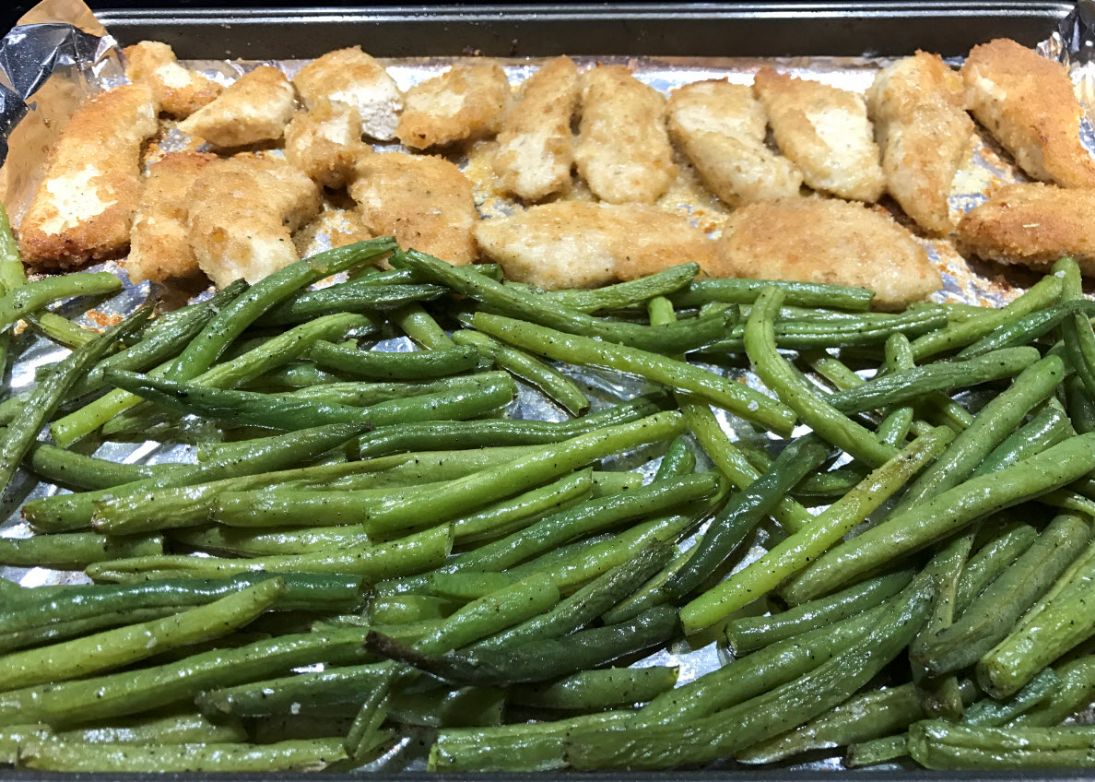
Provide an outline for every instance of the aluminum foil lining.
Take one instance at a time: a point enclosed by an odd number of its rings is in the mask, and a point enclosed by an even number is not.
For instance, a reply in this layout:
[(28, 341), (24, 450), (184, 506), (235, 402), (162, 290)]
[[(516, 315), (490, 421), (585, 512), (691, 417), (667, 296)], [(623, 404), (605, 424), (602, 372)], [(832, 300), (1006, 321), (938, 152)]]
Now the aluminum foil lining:
[[(125, 80), (118, 45), (78, 0), (51, 0), (36, 9), (0, 43), (0, 171), (5, 203), (17, 222), (40, 177), (44, 150), (81, 100)], [(595, 62), (627, 62), (639, 79), (664, 92), (691, 81), (720, 77), (747, 84), (762, 63), (849, 90), (863, 92), (889, 59), (870, 57), (770, 59), (720, 58), (584, 58), (575, 58), (580, 67)], [(1040, 276), (1026, 270), (966, 260), (947, 239), (921, 240), (942, 272), (945, 288), (934, 298), (997, 307), (1014, 298)], [(1083, 0), (1050, 38), (1038, 45), (1039, 53), (1068, 65), (1078, 96), (1091, 118), (1095, 102), (1095, 66), (1092, 59), (1095, 0)], [(993, 181), (1022, 181), (1025, 177), (983, 131), (969, 160), (956, 177), (950, 197), (952, 211), (965, 211), (981, 201)], [(681, 175), (657, 205), (670, 211), (680, 211), (712, 236), (717, 236), (731, 210), (705, 190), (686, 159), (676, 159)], [(489, 163), (493, 142), (481, 142), (454, 160), (472, 180), (477, 205), (484, 218), (509, 213), (520, 206), (498, 194)], [(679, 665), (682, 684), (732, 662), (725, 649), (710, 639), (661, 650), (634, 665)], [(15, 394), (33, 386), (36, 369), (63, 358), (65, 351), (25, 330), (15, 338), (22, 355), (12, 368), (6, 389)], [(20, 473), (12, 490), (0, 502), (0, 537), (25, 537), (31, 533), (19, 514), (25, 501), (65, 491)], [(153, 440), (133, 443), (111, 442), (100, 445), (94, 454), (130, 464), (195, 460), (192, 446), (164, 445)], [(564, 370), (587, 388), (596, 409), (650, 389), (641, 381), (608, 372), (569, 367)], [(125, 284), (121, 294), (98, 303), (76, 320), (92, 327), (130, 312), (150, 295), (149, 284), (131, 285), (117, 262), (107, 262), (94, 268), (116, 272)], [(428, 738), (412, 731), (364, 770), (421, 769)], [(333, 235), (348, 229), (341, 206), (331, 202), (315, 224), (297, 238), (303, 254), (327, 248)], [(402, 90), (435, 75), (460, 57), (384, 61)], [(287, 60), (264, 63), (241, 61), (189, 61), (184, 63), (227, 85), (257, 64), (273, 64), (292, 76), (304, 61)], [(566, 415), (531, 387), (521, 385), (518, 396), (505, 413), (516, 418), (561, 419)], [(0, 575), (28, 587), (88, 581), (82, 573), (0, 567)], [(607, 468), (642, 469), (649, 480), (658, 462), (648, 452), (621, 456)], [(198, 145), (170, 127), (149, 156)], [(512, 83), (519, 83), (537, 66), (534, 60), (500, 60)], [(719, 410), (720, 424), (735, 438), (756, 438), (754, 429)], [(737, 567), (744, 567), (764, 553), (768, 533), (760, 530)], [(806, 769), (842, 769), (838, 755), (795, 766)], [(413, 350), (406, 338), (376, 342), (374, 350)], [(1084, 127), (1085, 143), (1095, 152), (1095, 135), (1089, 118)], [(592, 195), (579, 182), (568, 198), (591, 199)], [(83, 312), (87, 301), (69, 306), (69, 314)], [(378, 151), (400, 148), (397, 144), (378, 147)], [(711, 365), (714, 371), (743, 373)], [(746, 372), (743, 380), (757, 384)], [(907, 219), (894, 208), (897, 220)]]

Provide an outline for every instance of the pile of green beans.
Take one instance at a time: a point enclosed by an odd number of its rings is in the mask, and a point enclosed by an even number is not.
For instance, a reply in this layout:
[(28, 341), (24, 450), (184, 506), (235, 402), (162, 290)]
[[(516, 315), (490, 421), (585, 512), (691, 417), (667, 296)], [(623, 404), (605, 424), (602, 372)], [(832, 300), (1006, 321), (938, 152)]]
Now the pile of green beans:
[[(334, 249), (169, 313), (150, 302), (105, 331), (73, 312), (72, 298), (114, 295), (121, 285), (111, 273), (83, 272), (28, 281), (0, 210), (0, 365), (16, 363), (32, 340), (8, 338), (21, 323), (68, 354), (37, 371), (34, 385), (0, 399), (0, 480), (27, 525), (0, 541), (0, 566), (68, 571), (70, 576), (34, 589), (0, 578), (0, 764), (52, 771), (275, 772), (359, 768), (409, 737), (429, 736), (427, 767), (440, 772), (666, 769), (726, 762), (766, 764), (841, 753), (849, 766), (912, 761), (927, 768), (996, 770), (1095, 766), (1093, 728), (1068, 722), (1095, 702), (1095, 330), (1071, 259), (1003, 309), (922, 303), (900, 312), (873, 312), (868, 290), (782, 281), (701, 279), (694, 263), (597, 290), (544, 291), (504, 280), (496, 266), (457, 267), (381, 238)], [(100, 444), (151, 437), (185, 457), (174, 463), (130, 464), (101, 457)], [(689, 653), (715, 641), (732, 662), (695, 676)], [(681, 657), (682, 666), (650, 665), (665, 650)]]

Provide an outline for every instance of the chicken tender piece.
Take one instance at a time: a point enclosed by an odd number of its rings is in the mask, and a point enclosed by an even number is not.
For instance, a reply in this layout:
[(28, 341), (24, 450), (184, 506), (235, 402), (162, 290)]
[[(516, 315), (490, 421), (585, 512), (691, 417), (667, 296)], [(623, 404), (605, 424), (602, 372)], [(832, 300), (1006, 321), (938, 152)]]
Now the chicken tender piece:
[(44, 176), (19, 227), (19, 242), (23, 260), (30, 266), (46, 268), (72, 268), (93, 260), (115, 257), (125, 252), (129, 242), (130, 230), (141, 189), (140, 155), (142, 143), (157, 132), (157, 111), (152, 92), (145, 84), (121, 86), (100, 94), (78, 108), (64, 128), (49, 157)]
[(202, 270), (220, 287), (241, 278), (253, 283), (299, 259), (291, 234), (319, 212), (320, 194), (315, 184), (301, 172), (283, 160), (256, 154), (241, 154), (207, 168), (194, 182), (187, 195), (189, 205), (188, 224), (191, 247)]
[(222, 87), (214, 81), (199, 73), (179, 65), (171, 47), (163, 42), (144, 41), (123, 49), (126, 63), (126, 76), (131, 82), (147, 84), (151, 89), (162, 113), (177, 119), (183, 119), (215, 99), (222, 92)]
[(1003, 263), (1042, 267), (1050, 265), (1065, 255), (1073, 256), (1087, 275), (1095, 275), (1095, 189), (1069, 189), (1037, 183), (1005, 185), (996, 189), (987, 201), (967, 213), (958, 224), (958, 240), (964, 252)]
[(321, 185), (332, 188), (341, 188), (350, 176), (356, 159), (371, 150), (361, 141), (360, 122), (356, 109), (344, 103), (334, 103), (326, 99), (320, 99), (310, 110), (297, 113), (285, 130), (285, 153), (287, 160)]
[(886, 308), (898, 308), (942, 288), (941, 275), (930, 262), (924, 250), (911, 234), (887, 215), (858, 203), (818, 198), (794, 198), (744, 206), (732, 214), (717, 244), (719, 260), (716, 276), (789, 280), (865, 287), (875, 291), (874, 304)]
[(439, 157), (411, 155), (402, 153), (377, 153), (360, 158), (347, 191), (357, 204), (365, 226), (374, 235), (393, 235), (402, 247), (420, 250), (455, 265), (464, 265), (475, 261), (477, 253), (473, 231), (479, 219), (474, 202), (471, 183), (454, 164)]
[(802, 183), (802, 174), (789, 160), (772, 152), (765, 144), (767, 118), (761, 105), (754, 97), (749, 87), (731, 84), (724, 80), (711, 80), (686, 85), (674, 91), (668, 102), (668, 127), (671, 136), (695, 167), (705, 185), (717, 196), (729, 205), (797, 196)]
[(412, 87), (404, 97), (404, 109), (398, 123), (397, 136), (406, 147), (418, 150), (491, 136), (498, 131), (510, 97), (510, 90), (504, 70), (492, 60), (468, 65), (457, 65), (440, 75)]
[(918, 51), (914, 56), (901, 59), (880, 71), (868, 93), (868, 105), (878, 133), (887, 188), (905, 212), (927, 231), (938, 234), (948, 233), (953, 227), (949, 212), (948, 199), (955, 174), (969, 154), (974, 125), (965, 110), (961, 77), (937, 55)]
[(667, 191), (676, 174), (664, 118), (665, 100), (659, 92), (634, 78), (625, 66), (601, 66), (584, 73), (582, 85), (582, 115), (575, 155), (578, 170), (598, 199), (612, 203), (652, 203)]
[(293, 82), (308, 108), (314, 110), (325, 100), (354, 109), (360, 119), (362, 133), (371, 138), (387, 141), (395, 139), (399, 114), (403, 106), (403, 96), (395, 82), (382, 65), (357, 46), (329, 52), (305, 66), (294, 77)]
[(570, 58), (563, 56), (548, 61), (523, 83), (517, 101), (510, 106), (504, 118), (493, 163), (494, 169), (505, 189), (526, 201), (537, 201), (569, 189), (574, 155), (570, 123), (578, 104), (579, 80), (576, 66)]
[(618, 205), (568, 201), (531, 207), (525, 212), (481, 222), (475, 233), (484, 256), (502, 265), (507, 278), (529, 283), (544, 289), (588, 288), (643, 276), (680, 263), (697, 262), (706, 270), (715, 265), (714, 244), (684, 217), (644, 205)]
[(198, 262), (190, 246), (188, 226), (188, 192), (195, 181), (210, 164), (216, 165), (219, 160), (216, 156), (208, 153), (176, 152), (164, 156), (149, 169), (133, 223), (130, 252), (125, 264), (129, 279), (135, 283), (147, 280), (162, 282), (174, 279), (184, 279), (200, 274)]
[(246, 74), (227, 88), (219, 97), (177, 125), (184, 132), (202, 139), (218, 147), (234, 147), (281, 139), (285, 129), (294, 112), (294, 91), (292, 85), (279, 69), (269, 66), (261, 66)]
[(961, 70), (965, 82), (967, 103), (977, 120), (989, 130), (1000, 144), (1012, 154), (1020, 167), (1032, 177), (1066, 187), (1095, 188), (1095, 162), (1080, 141), (1081, 106), (1075, 96), (1066, 68), (1009, 39), (998, 39), (972, 49)]
[(873, 202), (881, 197), (885, 184), (878, 150), (863, 98), (859, 95), (813, 81), (798, 79), (764, 67), (755, 76), (754, 91), (765, 107), (777, 143), (781, 151), (801, 169), (804, 181), (813, 189), (828, 192), (843, 198)]

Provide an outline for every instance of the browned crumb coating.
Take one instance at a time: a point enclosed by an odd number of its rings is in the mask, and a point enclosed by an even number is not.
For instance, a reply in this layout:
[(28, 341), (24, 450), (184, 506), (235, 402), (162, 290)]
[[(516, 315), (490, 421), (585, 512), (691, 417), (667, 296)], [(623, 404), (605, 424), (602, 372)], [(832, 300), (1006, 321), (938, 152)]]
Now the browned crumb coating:
[(180, 65), (171, 47), (163, 42), (143, 41), (122, 50), (125, 57), (127, 78), (132, 82), (145, 83), (151, 88), (162, 113), (177, 119), (183, 119), (215, 99), (223, 89), (218, 83), (197, 72)]
[(293, 86), (279, 69), (269, 66), (260, 66), (246, 74), (227, 88), (220, 96), (179, 123), (180, 130), (219, 147), (237, 147), (281, 139), (294, 110), (295, 96)]
[(404, 109), (398, 123), (397, 136), (406, 147), (418, 150), (491, 136), (498, 132), (510, 95), (508, 81), (502, 67), (491, 60), (464, 65), (455, 65), (443, 74), (415, 85), (404, 95)]

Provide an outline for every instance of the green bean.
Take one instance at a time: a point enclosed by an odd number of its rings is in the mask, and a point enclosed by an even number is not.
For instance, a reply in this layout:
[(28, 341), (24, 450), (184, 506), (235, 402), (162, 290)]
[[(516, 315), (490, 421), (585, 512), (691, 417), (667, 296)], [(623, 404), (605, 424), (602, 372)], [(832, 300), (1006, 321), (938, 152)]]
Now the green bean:
[(170, 744), (238, 742), (247, 740), (247, 734), (242, 725), (235, 721), (212, 722), (201, 714), (184, 712), (165, 716), (139, 717), (134, 719), (113, 721), (107, 725), (74, 729), (55, 734), (56, 740), (98, 744)]
[(339, 526), (308, 529), (277, 529), (266, 531), (254, 531), (216, 526), (205, 529), (186, 528), (171, 531), (171, 539), (197, 550), (240, 556), (259, 556), (271, 554), (301, 554), (323, 549), (336, 549), (369, 543), (367, 535), (359, 529)]
[(467, 330), (453, 332), (452, 339), (458, 345), (474, 347), (483, 355), (488, 356), (494, 361), (495, 365), (534, 386), (573, 416), (579, 416), (590, 407), (589, 399), (578, 385), (560, 372), (524, 351), (505, 345), (481, 333)]
[(694, 280), (687, 290), (672, 297), (674, 305), (684, 307), (692, 307), (714, 302), (752, 304), (766, 287), (777, 287), (784, 291), (786, 303), (803, 307), (829, 307), (853, 311), (868, 311), (874, 295), (869, 289), (836, 285), (776, 280), (729, 279), (704, 279)]
[(870, 466), (877, 467), (892, 458), (896, 453), (893, 447), (880, 442), (875, 435), (840, 413), (820, 396), (776, 349), (772, 319), (782, 302), (782, 291), (773, 287), (759, 296), (746, 325), (745, 338), (746, 350), (758, 376), (820, 436)]
[[(1095, 335), (1090, 322), (1090, 314), (1086, 312), (1074, 312), (1064, 319), (1061, 329), (1065, 354), (1070, 365), (1090, 396), (1095, 392)], [(1089, 304), (1083, 297), (1081, 274), (1079, 267), (1073, 259), (1064, 256), (1052, 268), (1062, 282), (1062, 300), (1065, 305), (1079, 306)]]
[(47, 647), (9, 654), (0, 660), (0, 690), (9, 690), (44, 683), (83, 677), (103, 671), (122, 667), (161, 652), (221, 637), (250, 622), (274, 603), (284, 589), (284, 583), (277, 578), (264, 581), (204, 606), (194, 608), (164, 619), (132, 625)]
[(294, 704), (299, 713), (305, 706), (311, 711), (317, 711), (359, 706), (363, 698), (363, 691), (382, 680), (385, 669), (384, 664), (371, 663), (364, 665), (350, 666), (247, 683), (202, 692), (194, 701), (203, 713), (216, 718), (226, 714), (242, 718), (257, 718), (293, 713)]
[(320, 316), (341, 312), (350, 312), (368, 314), (396, 309), (412, 302), (433, 300), (446, 293), (443, 288), (433, 285), (399, 284), (378, 285), (367, 280), (348, 282), (318, 290), (306, 291), (268, 311), (257, 323), (261, 326), (273, 326), (298, 323)]
[(775, 461), (770, 471), (733, 497), (712, 520), (691, 557), (661, 588), (674, 603), (691, 594), (723, 566), (746, 537), (790, 490), (809, 472), (820, 466), (829, 456), (829, 450), (816, 436), (808, 435), (789, 444)]
[(746, 419), (783, 433), (788, 432), (793, 423), (793, 414), (788, 408), (766, 396), (711, 372), (670, 358), (638, 349), (568, 334), (532, 324), (484, 313), (476, 313), (472, 319), (474, 327), (506, 342), (558, 360), (584, 365), (598, 365), (641, 376), (653, 382), (693, 393)]
[(44, 725), (28, 724), (30, 725), (17, 725), (0, 728), (0, 764), (7, 766), (15, 766), (18, 762), (20, 749), (22, 745), (37, 738), (50, 738), (53, 734), (49, 727)]
[(43, 311), (36, 314), (29, 314), (25, 316), (27, 322), (35, 332), (60, 345), (72, 349), (80, 347), (98, 336), (97, 332), (86, 329), (64, 317), (48, 311)]
[(800, 604), (786, 611), (768, 616), (744, 617), (732, 620), (726, 626), (725, 633), (728, 644), (735, 657), (740, 657), (801, 633), (814, 630), (876, 606), (901, 591), (912, 580), (913, 570), (903, 570), (865, 581), (829, 596)]
[(965, 348), (957, 354), (959, 358), (971, 358), (998, 349), (1029, 344), (1048, 333), (1075, 313), (1082, 313), (1087, 316), (1095, 315), (1095, 306), (1090, 301), (1078, 300), (1055, 305), (1044, 309), (1035, 311), (1010, 323), (1005, 323), (975, 343)]
[(65, 396), (81, 376), (86, 372), (104, 355), (115, 346), (117, 340), (140, 329), (152, 309), (146, 304), (116, 326), (107, 331), (93, 341), (74, 351), (58, 365), (56, 369), (35, 388), (27, 401), (22, 414), (10, 423), (0, 438), (0, 486), (7, 487), (20, 463), (31, 448), (41, 428), (61, 403)]
[(675, 685), (679, 669), (675, 667), (645, 667), (641, 668), (615, 668), (582, 671), (548, 684), (519, 686), (509, 690), (509, 700), (520, 705), (549, 709), (590, 711), (645, 702), (670, 689)]
[(572, 736), (567, 747), (569, 762), (577, 769), (626, 767), (648, 769), (709, 762), (735, 753), (751, 745), (777, 735), (829, 710), (844, 701), (871, 679), (902, 650), (924, 623), (929, 607), (930, 583), (920, 578), (886, 608), (877, 626), (855, 647), (847, 650), (798, 678), (737, 706), (688, 723), (670, 726), (635, 727), (622, 725), (597, 732), (583, 732)]
[(1068, 411), (1070, 419), (1077, 432), (1083, 434), (1095, 431), (1095, 402), (1088, 393), (1081, 379), (1073, 375), (1066, 378), (1064, 384)]
[(367, 351), (349, 348), (321, 341), (313, 346), (308, 357), (321, 368), (335, 371), (356, 377), (380, 380), (422, 380), (442, 377), (475, 369), (480, 361), (480, 352), (472, 346), (454, 346), (434, 350), (405, 352)]
[(190, 773), (225, 772), (319, 771), (346, 758), (340, 738), (320, 738), (304, 740), (288, 740), (271, 744), (227, 743), (120, 745), (93, 744), (56, 740), (30, 741), (20, 750), (20, 763), (28, 768), (55, 771), (111, 773), (116, 772), (179, 772)]
[(465, 602), (482, 597), (515, 582), (516, 578), (500, 572), (446, 572), (442, 570), (428, 575), (430, 593), (436, 595)]
[(1095, 697), (1095, 657), (1085, 656), (1065, 663), (1055, 671), (1058, 684), (1057, 690), (1051, 694), (1049, 698), (1018, 717), (1010, 724), (1020, 727), (1047, 727), (1059, 724), (1076, 712), (1088, 706)]
[(89, 563), (123, 557), (163, 554), (163, 541), (161, 537), (127, 538), (112, 538), (95, 533), (70, 533), (70, 534), (38, 536), (27, 538), (0, 538), (0, 564), (18, 567), (42, 567), (63, 570), (83, 569)]
[(425, 309), (418, 304), (409, 304), (395, 311), (390, 317), (394, 324), (413, 340), (428, 350), (450, 349), (455, 345), (444, 330)]
[(58, 727), (112, 719), (182, 702), (207, 689), (228, 686), (268, 676), (306, 664), (359, 662), (363, 658), (361, 629), (352, 629), (283, 636), (231, 649), (218, 649), (193, 655), (177, 662), (52, 685), (42, 685), (0, 694), (0, 724), (8, 725), (37, 720)]
[(658, 296), (666, 296), (676, 292), (689, 285), (701, 270), (696, 263), (686, 263), (669, 267), (654, 274), (628, 281), (590, 290), (539, 291), (540, 296), (549, 302), (556, 302), (565, 307), (585, 313), (625, 309)]
[[(26, 283), (26, 275), (16, 242), (12, 232), (7, 213), (2, 204), (0, 204), (0, 294), (9, 294)], [(6, 373), (8, 362), (8, 354), (10, 347), (10, 332), (4, 331), (0, 335), (0, 378)]]
[(1035, 454), (1076, 434), (1072, 427), (1064, 410), (1057, 404), (1047, 404), (1026, 423), (1016, 430), (984, 458), (972, 475), (988, 474)]
[(460, 544), (480, 542), (505, 535), (532, 524), (546, 514), (567, 508), (589, 497), (593, 486), (592, 471), (580, 470), (551, 483), (489, 506), (469, 515), (452, 520), (455, 540)]
[(117, 276), (109, 272), (78, 272), (57, 276), (51, 276), (24, 283), (0, 295), (0, 330), (5, 330), (18, 320), (45, 307), (49, 304), (64, 299), (82, 296), (97, 296), (119, 292), (122, 286)]
[[(462, 601), (422, 595), (408, 594), (376, 599), (372, 601), (369, 611), (370, 619), (377, 625), (403, 624), (442, 619), (450, 614), (461, 605)], [(506, 579), (507, 583), (514, 579)]]
[(1063, 654), (1095, 634), (1095, 619), (1089, 607), (1095, 592), (1095, 560), (1087, 560), (1057, 594), (1051, 595), (1032, 611), (1002, 640), (978, 661), (976, 670), (979, 685), (990, 695), (997, 698), (1012, 695), (1033, 678), (1040, 670)]
[(882, 523), (829, 551), (794, 580), (790, 589), (802, 599), (825, 593), (904, 554), (920, 549), (961, 529), (978, 518), (1067, 484), (1095, 468), (1095, 435), (1080, 435), (1050, 448), (1043, 452), (992, 474), (976, 477), (936, 495), (927, 501), (902, 513), (893, 513)]
[(156, 580), (168, 576), (189, 578), (220, 577), (256, 572), (287, 573), (349, 574), (360, 576), (371, 582), (431, 570), (443, 563), (451, 549), (452, 533), (449, 525), (442, 525), (389, 543), (361, 546), (343, 550), (324, 551), (300, 555), (277, 555), (247, 559), (196, 558), (184, 555), (134, 558), (94, 563), (86, 571), (94, 580), (127, 582)]
[[(341, 382), (347, 379), (344, 376), (320, 370), (311, 363), (297, 361), (278, 368), (264, 374), (243, 386), (246, 390), (277, 391), (282, 392), (307, 389), (317, 386)], [(384, 398), (395, 398), (390, 396)]]
[(642, 350), (670, 354), (683, 352), (710, 342), (721, 336), (730, 317), (730, 313), (719, 313), (676, 325), (654, 327), (593, 317), (553, 302), (544, 302), (541, 297), (520, 290), (512, 286), (505, 286), (460, 267), (455, 267), (423, 253), (411, 250), (392, 259), (398, 265), (405, 265), (424, 277), (447, 286), (458, 293), (468, 296), (511, 317), (521, 318), (557, 330), (595, 338)]
[(916, 722), (910, 729), (908, 743), (909, 754), (919, 763), (929, 769), (973, 769), (996, 770), (1067, 768), (1091, 767), (1095, 737), (1095, 728), (1088, 726), (1074, 726), (1055, 728), (999, 728), (973, 727), (938, 721)]
[(1007, 636), (1020, 616), (1044, 594), (1088, 544), (1089, 526), (1077, 517), (1065, 514), (1053, 520), (1027, 550), (1022, 554), (968, 606), (956, 623), (935, 635), (919, 650), (922, 663), (933, 676), (960, 670), (973, 664)]
[(139, 622), (155, 620), (176, 613), (176, 609), (171, 607), (138, 609), (126, 612), (114, 611), (95, 615), (88, 618), (61, 621), (47, 625), (39, 625), (0, 634), (0, 652), (8, 652), (83, 636), (94, 631)]
[(296, 399), (356, 406), (367, 406), (382, 402), (416, 396), (446, 392), (470, 391), (479, 388), (485, 381), (497, 381), (503, 376), (503, 372), (491, 371), (430, 381), (412, 382), (335, 382), (289, 391), (287, 396)]
[(1060, 683), (1056, 673), (1050, 667), (1041, 671), (1026, 685), (1008, 700), (1001, 702), (991, 698), (983, 699), (973, 704), (965, 713), (962, 722), (969, 725), (997, 727), (1006, 724), (1047, 700), (1057, 691)]
[(908, 755), (908, 736), (907, 731), (896, 735), (880, 738), (850, 745), (847, 751), (845, 763), (849, 768), (857, 768), (891, 762), (899, 759)]
[(978, 550), (966, 564), (958, 584), (955, 607), (959, 615), (966, 611), (975, 598), (1010, 566), (1022, 553), (1026, 551), (1037, 537), (1038, 533), (1031, 525), (1013, 522), (999, 525), (993, 529), (993, 537)]
[[(889, 407), (878, 427), (878, 436), (884, 442), (895, 447), (904, 443), (915, 421), (915, 408), (911, 405), (902, 405)], [(915, 365), (912, 358), (911, 343), (900, 332), (888, 336), (885, 345), (885, 359), (882, 367), (887, 373), (914, 369)]]
[[(707, 626), (768, 593), (802, 571), (864, 520), (904, 486), (908, 480), (941, 452), (950, 437), (950, 431), (941, 427), (905, 447), (894, 459), (873, 471), (854, 489), (815, 518), (812, 524), (777, 544), (758, 560), (688, 603), (681, 610), (681, 623), (691, 631)], [(823, 592), (804, 593), (793, 580), (782, 592), (784, 598), (794, 606)]]

